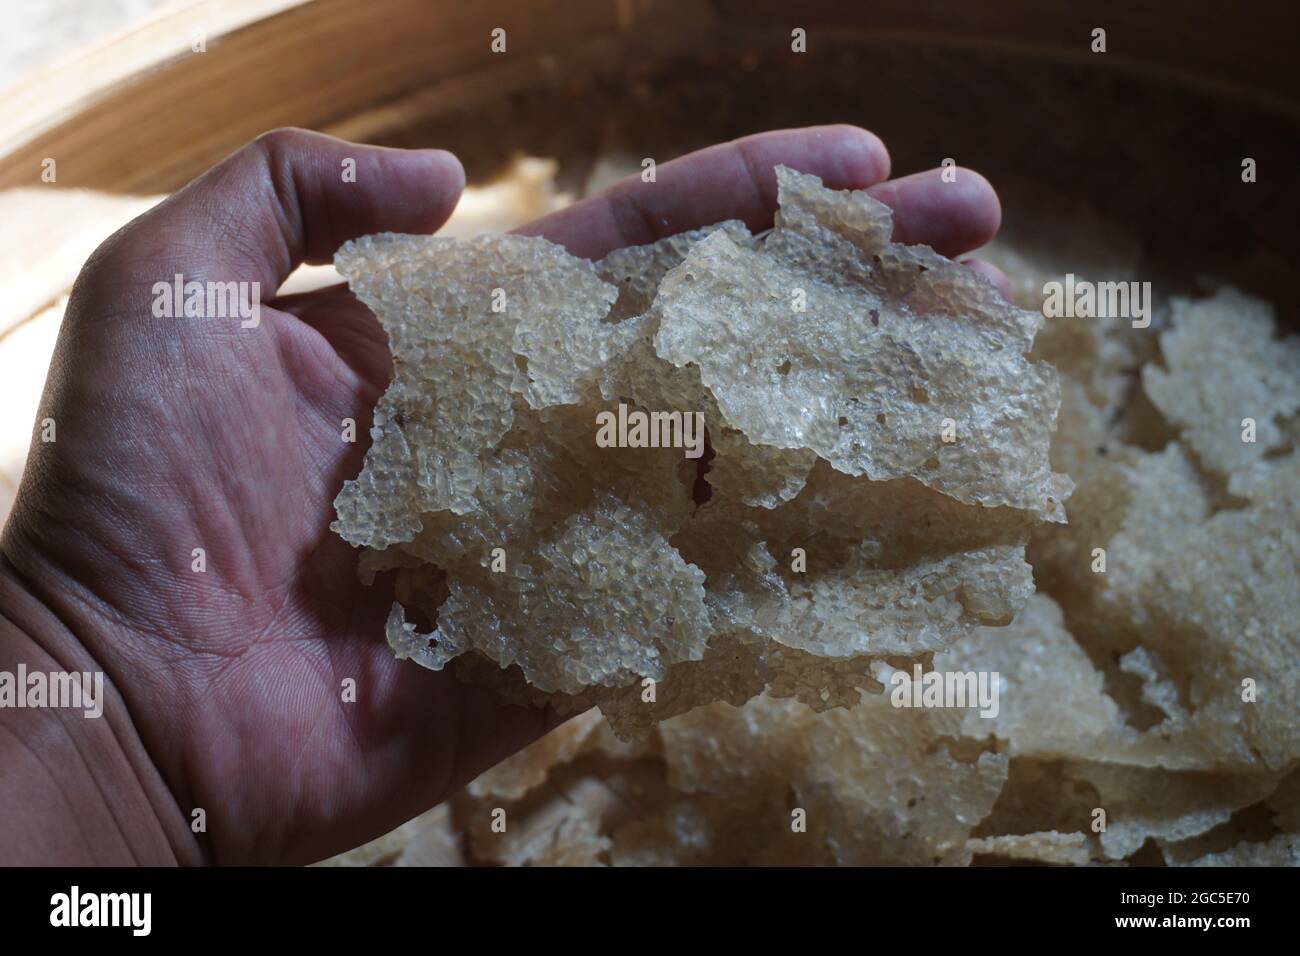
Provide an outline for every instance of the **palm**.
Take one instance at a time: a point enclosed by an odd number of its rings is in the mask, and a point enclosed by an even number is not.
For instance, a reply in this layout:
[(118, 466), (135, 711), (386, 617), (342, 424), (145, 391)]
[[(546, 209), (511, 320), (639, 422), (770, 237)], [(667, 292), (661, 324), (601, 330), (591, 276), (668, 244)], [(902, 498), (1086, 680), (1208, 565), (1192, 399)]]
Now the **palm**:
[[(272, 288), (299, 259), (324, 260), (343, 239), (369, 231), (435, 229), (454, 199), (421, 197), (428, 185), (384, 166), (394, 154), (373, 156), (375, 197), (343, 192), (305, 167), (330, 168), (347, 144), (314, 137), (270, 143), (256, 166), (238, 155), (105, 244), (83, 272), (66, 317), (41, 412), (57, 419), (58, 442), (35, 448), (5, 541), (5, 555), (31, 579), (48, 577), (40, 595), (65, 618), (126, 699), (132, 721), (184, 814), (205, 810), (207, 851), (217, 860), (301, 862), (336, 852), (393, 827), (542, 732), (545, 713), (504, 705), (446, 674), (398, 664), (381, 638), (392, 594), (358, 583), (355, 552), (329, 530), (337, 490), (360, 469), (371, 411), (391, 372), (386, 342), (375, 320), (344, 288), (329, 289), (263, 306), (260, 327), (245, 330), (234, 320), (152, 318), (147, 288), (160, 277), (194, 272), (193, 247), (212, 249), (198, 267), (204, 278), (258, 280)], [(586, 256), (733, 216), (761, 229), (775, 204), (771, 185), (751, 176), (780, 162), (822, 173), (834, 187), (866, 187), (888, 175), (882, 146), (860, 131), (837, 128), (767, 135), (664, 165), (651, 200), (632, 182), (529, 227)], [(980, 207), (992, 195), (952, 194), (948, 216), (930, 216), (923, 232), (908, 224), (908, 207), (933, 209), (925, 184), (902, 180), (881, 187), (898, 212), (899, 237), (958, 252), (988, 238)], [(211, 192), (240, 177), (233, 206), (246, 194), (249, 238), (228, 241), (241, 209), (213, 222)], [(290, 147), (334, 154), (297, 156), (299, 182), (281, 181)], [(356, 421), (356, 443), (343, 440), (346, 419)]]
[[(378, 794), (405, 795), (425, 806), (539, 734), (545, 714), (497, 704), (489, 695), (455, 681), (450, 674), (431, 674), (400, 665), (378, 636), (393, 597), (385, 588), (360, 586), (354, 551), (329, 530), (333, 498), (343, 481), (359, 471), (365, 443), (343, 440), (347, 418), (363, 440), (374, 403), (388, 380), (387, 346), (370, 314), (346, 292), (327, 290), (293, 303), (293, 315), (268, 308), (266, 345), (280, 371), (262, 378), (236, 377), (227, 387), (253, 427), (228, 429), (215, 438), (211, 461), (241, 461), (241, 487), (253, 487), (256, 502), (224, 500), (215, 512), (256, 516), (233, 542), (230, 577), (211, 563), (206, 588), (227, 597), (202, 621), (191, 622), (191, 634), (219, 634), (222, 621), (239, 621), (243, 633), (220, 637), (222, 659), (215, 668), (200, 659), (189, 684), (200, 691), (204, 715), (186, 764), (217, 805), (231, 805), (252, 778), (261, 792), (252, 815), (231, 829), (248, 845), (221, 849), (241, 858), (252, 851), (269, 860), (317, 859), (326, 839), (352, 845), (374, 835), (370, 818), (350, 834), (339, 830)], [(396, 825), (410, 813), (398, 812), (383, 825)], [(247, 448), (230, 435), (256, 436)]]

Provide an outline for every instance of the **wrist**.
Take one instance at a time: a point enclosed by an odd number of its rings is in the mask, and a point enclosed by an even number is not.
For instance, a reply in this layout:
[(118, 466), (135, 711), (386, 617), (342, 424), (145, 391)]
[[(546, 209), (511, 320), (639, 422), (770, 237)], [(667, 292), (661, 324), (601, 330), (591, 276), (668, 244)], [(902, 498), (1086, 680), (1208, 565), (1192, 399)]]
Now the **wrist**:
[(204, 856), (180, 809), (141, 741), (121, 693), (72, 630), (25, 586), (14, 568), (0, 555), (0, 767), (0, 861), (20, 865), (58, 865), (197, 864)]

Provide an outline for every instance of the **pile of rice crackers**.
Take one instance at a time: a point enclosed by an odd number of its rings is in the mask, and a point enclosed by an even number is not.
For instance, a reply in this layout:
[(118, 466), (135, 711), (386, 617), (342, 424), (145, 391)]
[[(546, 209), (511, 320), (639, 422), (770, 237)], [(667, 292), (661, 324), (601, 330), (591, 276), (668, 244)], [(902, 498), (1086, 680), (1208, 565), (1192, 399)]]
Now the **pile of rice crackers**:
[[(758, 237), (733, 221), (586, 261), (541, 238), (368, 236), (343, 247), (335, 264), (388, 332), (396, 374), (376, 410), (363, 472), (338, 495), (336, 532), (360, 549), (363, 580), (388, 571), (397, 584), (386, 636), (397, 655), (574, 718), (428, 814), (341, 859), (351, 863), (624, 864), (1300, 864), (1300, 338), (1279, 338), (1270, 305), (1224, 287), (1208, 298), (1160, 300), (1150, 327), (1093, 318), (1043, 319), (1042, 285), (1067, 270), (1043, 251), (988, 250), (1012, 277), (1019, 306), (1006, 302), (983, 276), (924, 247), (891, 243), (891, 212), (862, 192), (830, 191), (817, 178), (778, 166), (779, 208), (772, 231)], [(980, 674), (996, 683), (998, 706), (898, 706), (900, 681), (927, 672)], [(636, 411), (656, 424), (601, 443), (598, 424)], [(699, 413), (707, 441), (692, 457), (676, 425)], [(1133, 263), (1114, 250), (1099, 279), (1129, 279)]]

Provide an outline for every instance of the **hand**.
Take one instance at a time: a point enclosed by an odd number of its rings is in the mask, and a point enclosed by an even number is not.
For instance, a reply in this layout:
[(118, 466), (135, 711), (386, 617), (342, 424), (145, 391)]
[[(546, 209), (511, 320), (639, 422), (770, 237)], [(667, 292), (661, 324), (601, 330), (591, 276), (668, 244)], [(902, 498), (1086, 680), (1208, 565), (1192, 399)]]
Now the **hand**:
[[(36, 442), (0, 550), (0, 603), (11, 623), (0, 630), (0, 661), (47, 661), (68, 669), (102, 669), (111, 688), (104, 722), (26, 713), (21, 732), (0, 736), (0, 762), (13, 769), (0, 789), (0, 851), (33, 862), (308, 862), (354, 846), (421, 812), (541, 733), (551, 719), (542, 711), (504, 705), (452, 676), (397, 663), (382, 638), (392, 593), (358, 584), (355, 552), (329, 531), (336, 492), (360, 469), (371, 411), (391, 372), (385, 337), (372, 315), (343, 286), (269, 301), (252, 329), (236, 318), (155, 318), (153, 285), (181, 274), (185, 280), (259, 282), (268, 299), (299, 262), (328, 262), (342, 241), (376, 231), (431, 233), (451, 214), (465, 181), (458, 161), (447, 152), (385, 150), (288, 129), (258, 139), (107, 240), (84, 266), (69, 303), (38, 416), (56, 422), (56, 442)], [(867, 188), (896, 210), (896, 238), (959, 255), (992, 237), (1000, 216), (995, 194), (974, 172), (943, 184), (937, 170), (887, 183), (889, 158), (877, 137), (840, 126), (766, 133), (698, 152), (660, 167), (655, 184), (631, 178), (520, 231), (553, 239), (586, 258), (730, 217), (766, 229), (775, 206), (774, 164), (817, 173), (832, 188)], [(76, 811), (57, 839), (32, 839)], [(206, 812), (206, 833), (190, 830), (195, 807)], [(357, 443), (341, 439), (346, 418), (357, 421)], [(356, 703), (342, 701), (345, 678), (356, 679)], [(342, 162), (356, 159), (355, 182), (343, 182)], [(206, 571), (192, 571), (195, 548), (203, 548)]]

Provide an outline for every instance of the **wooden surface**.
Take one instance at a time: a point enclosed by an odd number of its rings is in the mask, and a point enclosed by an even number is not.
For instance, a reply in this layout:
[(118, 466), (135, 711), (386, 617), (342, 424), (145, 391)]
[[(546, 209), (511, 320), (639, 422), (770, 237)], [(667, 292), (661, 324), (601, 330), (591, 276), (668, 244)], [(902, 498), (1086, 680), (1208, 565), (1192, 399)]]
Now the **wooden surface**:
[[(510, 87), (537, 80), (546, 58), (619, 28), (615, 4), (545, 1), (524, 4), (466, 3), (456, 0), (319, 0), (307, 4), (268, 0), (240, 0), (227, 27), (209, 34), (207, 52), (191, 53), (183, 44), (189, 36), (187, 16), (182, 10), (121, 40), (112, 50), (99, 50), (12, 90), (0, 129), (0, 141), (11, 145), (0, 161), (0, 189), (36, 184), (43, 157), (59, 161), (59, 185), (132, 193), (171, 191), (255, 135), (276, 126), (295, 125), (323, 129), (448, 81), (458, 81), (466, 95), (497, 96)], [(506, 23), (509, 56), (494, 55), (489, 48), (491, 29)], [(251, 24), (240, 24), (257, 9), (286, 8)], [(493, 68), (496, 74), (491, 82), (465, 82), (465, 77)]]
[[(1291, 115), (1300, 115), (1300, 77), (1290, 61), (1296, 26), (1295, 0), (1238, 6), (1197, 0), (1181, 3), (1049, 0), (1014, 0), (961, 4), (938, 0), (791, 3), (781, 0), (379, 0), (226, 0), (183, 6), (9, 91), (0, 121), (0, 189), (33, 184), (44, 156), (59, 159), (61, 185), (143, 194), (172, 190), (245, 141), (275, 125), (298, 125), (371, 137), (412, 119), (537, 83), (579, 62), (620, 55), (620, 38), (664, 37), (663, 49), (679, 42), (706, 49), (714, 36), (782, 32), (803, 24), (816, 44), (820, 30), (1009, 48), (1055, 58), (1087, 59), (1091, 29), (1099, 25), (1108, 29), (1107, 65), (1214, 86)], [(195, 21), (210, 22), (207, 53), (190, 53), (187, 43)], [(508, 55), (492, 53), (490, 31), (507, 28)]]

